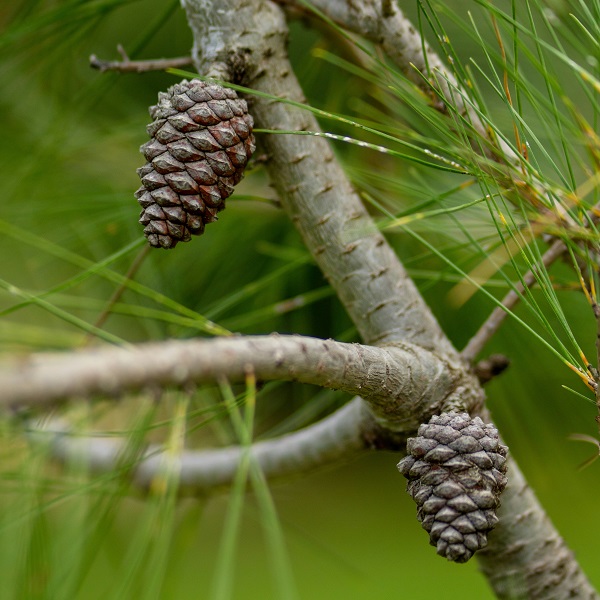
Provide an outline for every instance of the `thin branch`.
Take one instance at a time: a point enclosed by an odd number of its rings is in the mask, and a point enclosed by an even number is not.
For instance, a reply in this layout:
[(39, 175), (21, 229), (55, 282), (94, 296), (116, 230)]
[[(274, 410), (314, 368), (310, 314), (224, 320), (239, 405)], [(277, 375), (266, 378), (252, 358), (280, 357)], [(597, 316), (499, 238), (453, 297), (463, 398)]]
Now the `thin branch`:
[[(331, 463), (350, 460), (359, 454), (372, 448), (372, 440), (377, 426), (370, 412), (360, 398), (356, 398), (335, 412), (316, 424), (281, 437), (255, 443), (252, 447), (252, 456), (258, 463), (263, 473), (269, 480), (301, 475)], [(32, 428), (29, 434), (31, 442), (46, 448), (53, 458), (64, 464), (83, 461), (93, 473), (111, 473), (121, 464), (128, 442), (96, 437), (82, 437), (79, 432), (72, 432), (70, 426), (55, 420)], [(228, 448), (205, 450), (184, 450), (174, 461), (178, 466), (179, 494), (196, 494), (216, 491), (231, 485), (243, 451), (243, 447), (233, 446)], [(134, 484), (145, 489), (150, 487), (155, 476), (164, 473), (164, 448), (151, 445), (133, 467), (131, 478)]]
[(192, 57), (190, 56), (165, 59), (159, 59), (131, 61), (120, 44), (117, 48), (122, 57), (121, 61), (108, 61), (99, 59), (96, 55), (92, 54), (89, 59), (91, 67), (102, 72), (111, 71), (116, 71), (126, 73), (140, 73), (154, 71), (165, 70), (171, 68), (181, 68), (192, 64)]
[[(0, 406), (15, 410), (28, 407), (49, 406), (69, 398), (89, 396), (95, 394), (113, 396), (150, 387), (184, 386), (190, 383), (211, 383), (225, 377), (232, 382), (245, 380), (248, 369), (252, 369), (259, 380), (292, 380), (340, 390), (364, 397), (376, 413), (395, 419), (398, 430), (415, 428), (423, 420), (451, 397), (459, 377), (449, 369), (447, 364), (429, 352), (409, 344), (399, 344), (382, 348), (297, 336), (270, 335), (159, 342), (137, 346), (93, 348), (66, 354), (41, 354), (0, 366)], [(461, 401), (464, 409), (472, 410), (476, 408), (466, 395)]]
[[(516, 284), (514, 289), (510, 290), (503, 299), (500, 306), (496, 307), (463, 349), (461, 353), (462, 358), (468, 362), (472, 362), (486, 344), (493, 336), (499, 328), (511, 310), (520, 300), (525, 289), (533, 286), (537, 281), (535, 269), (541, 267), (533, 267), (535, 268), (527, 272), (523, 278), (523, 281)], [(566, 252), (566, 245), (560, 240), (555, 240), (542, 257), (541, 263), (546, 269)]]
[[(435, 84), (449, 105), (453, 106), (458, 113), (464, 115), (483, 138), (489, 139), (490, 134), (489, 127), (480, 117), (475, 106), (465, 101), (470, 95), (465, 91), (460, 93), (461, 86), (439, 56), (426, 42), (415, 27), (404, 15), (395, 2), (375, 2), (371, 0), (310, 0), (312, 5), (343, 28), (356, 33), (380, 45), (389, 58), (406, 76), (427, 93), (431, 91), (428, 83), (420, 74), (436, 73)], [(525, 288), (519, 284), (515, 290), (511, 290), (503, 300), (504, 309), (497, 307), (461, 353), (462, 358), (471, 363), (501, 325), (510, 310), (518, 301)], [(500, 138), (495, 138), (502, 153), (494, 153), (492, 158), (500, 163), (509, 162), (522, 167), (522, 156), (518, 155)], [(546, 268), (565, 252), (566, 247), (562, 241), (557, 239), (541, 260)], [(281, 5), (306, 10), (305, 6), (297, 0), (278, 0)], [(525, 274), (524, 281), (526, 287), (532, 286), (536, 280), (533, 272)], [(570, 222), (570, 218), (561, 205), (557, 205), (561, 218)], [(540, 182), (533, 180), (534, 187)], [(436, 108), (444, 109), (443, 105)]]
[[(572, 224), (573, 220), (564, 207), (570, 204), (569, 197), (563, 198), (564, 202), (556, 203), (551, 210), (541, 206), (537, 199), (547, 187), (535, 175), (529, 180), (522, 180), (524, 158), (519, 151), (515, 152), (500, 136), (496, 135), (472, 98), (472, 94), (457, 80), (452, 71), (421, 35), (415, 26), (403, 14), (396, 2), (368, 0), (311, 0), (310, 4), (343, 28), (356, 33), (380, 46), (393, 63), (418, 87), (432, 98), (432, 106), (444, 114), (451, 111), (471, 125), (480, 138), (472, 140), (473, 148), (487, 158), (491, 158), (495, 165), (494, 176), (499, 183), (501, 175), (497, 170), (498, 165), (505, 170), (502, 186), (512, 190), (516, 187), (512, 168), (517, 167), (520, 175), (517, 179), (520, 185), (516, 192), (523, 198), (530, 196), (533, 204), (547, 216), (557, 218), (562, 222)], [(301, 0), (278, 0), (284, 6), (305, 5)], [(484, 159), (479, 166), (483, 172), (489, 172), (490, 165)]]
[(493, 354), (488, 357), (478, 362), (474, 367), (474, 371), (481, 385), (484, 385), (505, 371), (510, 365), (510, 360), (505, 356), (501, 354)]
[[(100, 329), (109, 317), (114, 306), (120, 299), (126, 290), (129, 282), (135, 275), (148, 255), (150, 250), (150, 246), (146, 244), (140, 251), (133, 261), (125, 275), (123, 280), (110, 297), (105, 307), (96, 320), (93, 327)], [(88, 334), (84, 341), (84, 345), (88, 344), (96, 337)]]
[(594, 391), (596, 400), (597, 414), (595, 419), (600, 432), (600, 306), (596, 300), (596, 296), (588, 293), (588, 297), (592, 303), (592, 308), (596, 322), (596, 366), (589, 365), (588, 370), (591, 374), (591, 379), (590, 384)]

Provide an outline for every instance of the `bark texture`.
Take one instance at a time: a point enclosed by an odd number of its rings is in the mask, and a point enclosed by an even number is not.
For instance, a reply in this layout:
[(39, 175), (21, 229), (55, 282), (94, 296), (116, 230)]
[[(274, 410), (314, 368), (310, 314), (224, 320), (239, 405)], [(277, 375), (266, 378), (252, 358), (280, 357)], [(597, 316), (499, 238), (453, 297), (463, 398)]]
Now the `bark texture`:
[[(125, 392), (163, 386), (208, 383), (224, 378), (233, 382), (244, 381), (250, 371), (260, 380), (292, 380), (345, 391), (364, 397), (380, 420), (393, 420), (396, 430), (412, 431), (431, 410), (441, 410), (443, 405), (454, 392), (459, 374), (454, 374), (444, 362), (431, 353), (411, 344), (399, 344), (382, 348), (297, 336), (250, 336), (204, 340), (174, 341), (120, 348), (88, 349), (72, 355), (59, 354), (38, 355), (0, 368), (0, 388), (3, 392), (0, 404), (8, 408), (47, 406), (69, 398), (102, 394), (114, 396)], [(475, 410), (479, 407), (467, 404), (465, 409)]]
[[(381, 443), (381, 436), (373, 437), (377, 427), (369, 410), (360, 398), (356, 398), (335, 413), (313, 425), (287, 435), (253, 444), (251, 451), (253, 459), (257, 461), (264, 475), (271, 480), (295, 477), (333, 463), (345, 462), (372, 448), (374, 442)], [(123, 456), (127, 455), (125, 442), (74, 432), (68, 424), (56, 420), (32, 425), (30, 435), (31, 440), (38, 445), (46, 445), (54, 457), (63, 463), (82, 462), (96, 473), (112, 472), (118, 467)], [(198, 450), (185, 450), (176, 458), (177, 470), (176, 475), (180, 485), (179, 494), (184, 495), (208, 494), (231, 486), (245, 448), (232, 446), (220, 449)], [(132, 466), (132, 481), (144, 490), (150, 487), (154, 478), (160, 473), (167, 452), (157, 446), (149, 446)], [(399, 443), (395, 437), (390, 443)]]

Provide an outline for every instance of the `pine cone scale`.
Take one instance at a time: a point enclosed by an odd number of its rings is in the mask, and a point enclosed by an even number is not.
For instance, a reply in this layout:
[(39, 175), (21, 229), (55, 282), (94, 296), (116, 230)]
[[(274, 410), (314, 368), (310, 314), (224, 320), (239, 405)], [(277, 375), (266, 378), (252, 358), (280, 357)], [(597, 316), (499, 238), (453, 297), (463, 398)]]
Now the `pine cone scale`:
[(183, 134), (178, 131), (169, 121), (165, 120), (164, 124), (162, 125), (154, 136), (156, 140), (162, 144), (169, 144), (184, 138)]
[(191, 145), (192, 145), (200, 151), (207, 152), (215, 151), (219, 149), (219, 145), (211, 133), (208, 129), (205, 129), (190, 133), (187, 137)]

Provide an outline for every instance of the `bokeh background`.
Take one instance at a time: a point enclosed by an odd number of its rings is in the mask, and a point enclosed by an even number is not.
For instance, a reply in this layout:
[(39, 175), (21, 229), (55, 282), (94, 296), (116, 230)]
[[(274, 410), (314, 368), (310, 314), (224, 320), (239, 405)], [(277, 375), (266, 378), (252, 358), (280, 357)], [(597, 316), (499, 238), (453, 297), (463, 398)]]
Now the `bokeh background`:
[[(178, 2), (155, 0), (40, 1), (9, 0), (0, 7), (0, 349), (2, 359), (36, 350), (65, 350), (90, 342), (75, 324), (65, 322), (64, 313), (93, 324), (117, 286), (98, 275), (76, 278), (111, 256), (110, 268), (124, 275), (143, 245), (134, 192), (139, 183), (135, 170), (144, 162), (137, 148), (146, 140), (147, 108), (177, 78), (169, 74), (101, 74), (89, 68), (89, 54), (116, 60), (118, 43), (135, 59), (188, 55), (193, 40)], [(67, 560), (78, 570), (78, 552), (92, 556), (77, 593), (80, 599), (131, 597), (210, 598), (217, 551), (226, 518), (228, 495), (177, 501), (164, 547), (163, 576), (151, 591), (145, 588), (139, 565), (143, 553), (135, 541), (146, 524), (148, 500), (104, 479), (89, 479), (60, 468), (29, 447), (12, 420), (2, 425), (0, 464), (0, 501), (4, 514), (0, 531), (0, 581), (11, 581), (13, 593), (22, 598), (67, 598), (52, 570)], [(380, 452), (272, 488), (300, 598), (353, 600), (454, 598), (482, 600), (493, 597), (474, 560), (466, 565), (449, 564), (434, 554), (395, 466), (400, 456)], [(136, 274), (136, 282), (240, 333), (286, 332), (357, 341), (355, 330), (274, 199), (261, 166), (255, 164), (220, 218), (203, 236), (170, 252), (153, 251)], [(587, 394), (577, 377), (516, 322), (509, 320), (486, 350), (508, 355), (512, 367), (488, 386), (489, 406), (504, 437), (536, 493), (593, 582), (600, 585), (597, 555), (600, 526), (597, 516), (600, 461), (581, 471), (577, 468), (596, 448), (567, 439), (573, 433), (597, 435), (594, 405), (564, 389), (565, 385)], [(290, 41), (291, 57), (310, 104), (329, 111), (360, 116), (372, 106), (385, 110), (373, 85), (327, 60), (327, 52), (354, 61), (360, 53), (326, 26), (294, 21)], [(461, 348), (493, 307), (488, 299), (476, 292), (465, 303), (456, 302), (457, 274), (409, 237), (397, 231), (389, 236), (454, 344)], [(457, 184), (451, 177), (423, 170), (408, 162), (338, 143), (335, 148), (355, 180), (369, 190), (378, 189), (397, 214)], [(247, 600), (279, 597), (261, 515), (253, 494), (247, 494), (232, 576), (235, 599)], [(261, 437), (279, 433), (315, 419), (349, 399), (340, 394), (289, 384), (266, 386), (259, 396), (256, 430)], [(192, 327), (158, 318), (150, 311), (161, 304), (128, 290), (103, 329), (130, 342), (203, 334)], [(444, 2), (447, 29), (460, 57), (481, 59), (482, 51), (454, 19), (466, 21), (469, 8), (486, 36), (494, 35), (477, 2)], [(588, 355), (594, 357), (595, 322), (581, 293), (567, 289), (558, 293), (575, 336)], [(470, 268), (482, 260), (471, 253), (450, 218), (420, 224), (457, 263)], [(193, 433), (192, 443), (209, 445), (231, 442), (228, 426), (217, 420)], [(104, 418), (112, 430), (129, 428), (137, 399), (115, 415), (100, 398)], [(95, 505), (105, 495), (114, 494), (110, 519), (92, 537)], [(484, 234), (492, 229), (481, 210), (463, 216)], [(216, 391), (206, 388), (193, 399), (199, 406), (219, 403)], [(559, 2), (541, 7), (568, 21), (569, 4)], [(500, 127), (510, 123), (494, 99), (488, 104)], [(567, 284), (572, 275), (560, 264), (552, 273)], [(409, 16), (417, 18), (416, 3), (401, 3)], [(489, 290), (500, 296), (506, 290), (491, 278)], [(517, 312), (526, 321), (531, 316), (521, 307)]]

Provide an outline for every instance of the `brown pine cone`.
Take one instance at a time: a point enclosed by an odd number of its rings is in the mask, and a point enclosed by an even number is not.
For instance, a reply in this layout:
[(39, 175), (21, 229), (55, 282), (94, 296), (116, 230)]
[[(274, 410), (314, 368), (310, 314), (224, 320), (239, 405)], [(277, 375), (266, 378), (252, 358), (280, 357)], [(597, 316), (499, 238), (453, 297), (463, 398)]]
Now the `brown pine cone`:
[(472, 418), (466, 413), (449, 412), (438, 416), (432, 416), (429, 422), (419, 427), (418, 436), (407, 441), (407, 455), (398, 464), (399, 471), (408, 479), (407, 490), (417, 505), (417, 516), (423, 527), (430, 535), (430, 543), (437, 547), (437, 553), (455, 562), (463, 563), (470, 559), (476, 551), (487, 545), (487, 534), (499, 522), (496, 513), (500, 496), (506, 485), (506, 465), (507, 447), (500, 443), (497, 429), (492, 424), (486, 424), (478, 417)]
[(144, 233), (152, 247), (173, 248), (179, 241), (189, 241), (192, 235), (202, 235), (206, 224), (215, 221), (217, 213), (226, 207), (224, 201), (233, 192), (233, 188), (242, 178), (245, 167), (256, 147), (252, 133), (253, 119), (248, 113), (246, 101), (237, 97), (236, 91), (215, 84), (196, 80), (184, 81), (173, 86), (165, 93), (160, 92), (158, 104), (150, 108), (150, 114), (154, 121), (146, 128), (152, 139), (139, 148), (149, 163), (137, 170), (143, 185), (134, 193), (143, 209), (139, 221), (144, 227)]

